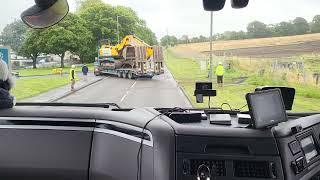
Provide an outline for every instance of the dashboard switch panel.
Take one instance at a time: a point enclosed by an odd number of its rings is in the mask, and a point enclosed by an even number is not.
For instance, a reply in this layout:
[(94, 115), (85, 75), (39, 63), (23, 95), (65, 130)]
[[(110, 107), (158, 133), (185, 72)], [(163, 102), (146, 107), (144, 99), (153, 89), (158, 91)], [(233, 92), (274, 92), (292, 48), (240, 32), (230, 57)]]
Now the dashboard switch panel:
[(293, 155), (295, 155), (299, 153), (300, 151), (301, 153), (301, 148), (299, 143), (297, 142), (299, 141), (294, 140), (296, 141), (294, 141), (290, 143), (289, 142), (289, 147)]

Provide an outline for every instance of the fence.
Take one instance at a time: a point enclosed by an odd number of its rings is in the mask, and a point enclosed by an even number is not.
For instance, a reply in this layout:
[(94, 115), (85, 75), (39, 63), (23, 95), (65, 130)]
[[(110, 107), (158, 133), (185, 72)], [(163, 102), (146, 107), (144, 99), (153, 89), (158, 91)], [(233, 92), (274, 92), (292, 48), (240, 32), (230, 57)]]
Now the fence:
[(259, 76), (271, 76), (271, 78), (276, 80), (280, 80), (293, 83), (304, 84), (315, 86), (320, 86), (320, 73), (314, 68), (309, 68), (313, 66), (312, 61), (311, 63), (302, 59), (296, 58), (282, 58), (266, 59), (268, 58), (260, 59), (254, 58), (250, 58), (228, 57), (229, 61), (234, 62), (232, 63), (240, 68), (240, 69)]

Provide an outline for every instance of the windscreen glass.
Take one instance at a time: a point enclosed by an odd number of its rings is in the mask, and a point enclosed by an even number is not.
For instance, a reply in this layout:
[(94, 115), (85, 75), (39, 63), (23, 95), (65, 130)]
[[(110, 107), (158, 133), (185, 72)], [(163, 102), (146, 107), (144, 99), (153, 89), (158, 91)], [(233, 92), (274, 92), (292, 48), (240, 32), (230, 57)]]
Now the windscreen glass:
[[(21, 13), (36, 4), (34, 0), (4, 0), (0, 8), (0, 58), (10, 65), (13, 85), (10, 92), (17, 102), (102, 103), (115, 103), (124, 108), (156, 107), (161, 108), (194, 108), (237, 109), (249, 111), (245, 97), (247, 93), (254, 92), (256, 88), (266, 86), (295, 88), (296, 94), (291, 112), (320, 112), (320, 0), (250, 0), (247, 7), (239, 9), (232, 8), (231, 0), (226, 0), (223, 9), (212, 13), (204, 10), (203, 0), (57, 0), (56, 4), (44, 11), (24, 17), (25, 22), (30, 22), (28, 26), (21, 20)], [(216, 97), (209, 97), (201, 95), (195, 96), (196, 82), (212, 82), (212, 89), (216, 91)], [(271, 113), (263, 116), (274, 116), (273, 107), (268, 106)], [(43, 29), (33, 29), (29, 27), (37, 28), (45, 26), (51, 27)], [(65, 16), (58, 24), (54, 23)], [(69, 8), (69, 14), (64, 14)]]

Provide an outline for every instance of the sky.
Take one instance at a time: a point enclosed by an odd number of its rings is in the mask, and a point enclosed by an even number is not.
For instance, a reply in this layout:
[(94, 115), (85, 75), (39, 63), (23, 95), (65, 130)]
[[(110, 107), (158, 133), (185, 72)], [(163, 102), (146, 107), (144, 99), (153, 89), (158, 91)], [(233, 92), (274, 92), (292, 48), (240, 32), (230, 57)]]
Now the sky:
[[(191, 37), (202, 35), (209, 36), (210, 32), (210, 12), (203, 11), (202, 0), (103, 0), (107, 3), (114, 5), (122, 5), (130, 7), (138, 13), (139, 17), (145, 20), (152, 31), (156, 33), (157, 37), (160, 38), (168, 33), (175, 36), (180, 37), (184, 35)], [(214, 12), (213, 22), (213, 29), (214, 33), (221, 33), (225, 31), (237, 30), (246, 30), (247, 24), (255, 20), (261, 21), (267, 24), (277, 23), (294, 19), (296, 17), (303, 17), (310, 21), (311, 21), (315, 14), (320, 14), (320, 0), (251, 0), (247, 8), (243, 9), (232, 9), (229, 0), (227, 0), (226, 6), (222, 11)], [(34, 4), (34, 0), (6, 0), (0, 7), (0, 32), (9, 23), (19, 18), (21, 12)], [(72, 12), (76, 10), (76, 6), (75, 0), (68, 0)]]

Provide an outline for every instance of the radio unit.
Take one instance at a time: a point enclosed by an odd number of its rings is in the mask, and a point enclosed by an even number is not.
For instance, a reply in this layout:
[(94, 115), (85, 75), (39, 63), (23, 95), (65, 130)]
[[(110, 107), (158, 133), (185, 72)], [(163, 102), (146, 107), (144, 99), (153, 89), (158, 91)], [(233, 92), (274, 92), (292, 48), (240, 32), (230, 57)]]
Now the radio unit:
[(298, 135), (296, 137), (297, 140), (290, 143), (289, 142), (289, 147), (293, 155), (300, 153), (299, 157), (293, 161), (292, 161), (291, 165), (295, 174), (299, 174), (303, 171), (314, 162), (318, 160), (319, 158), (318, 146), (315, 140), (312, 129), (305, 131)]

